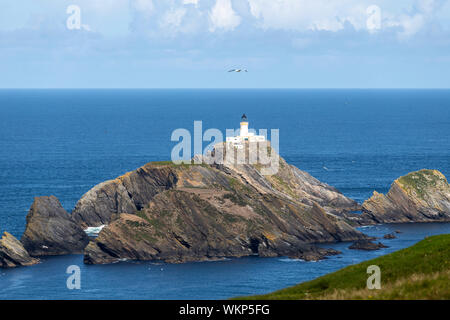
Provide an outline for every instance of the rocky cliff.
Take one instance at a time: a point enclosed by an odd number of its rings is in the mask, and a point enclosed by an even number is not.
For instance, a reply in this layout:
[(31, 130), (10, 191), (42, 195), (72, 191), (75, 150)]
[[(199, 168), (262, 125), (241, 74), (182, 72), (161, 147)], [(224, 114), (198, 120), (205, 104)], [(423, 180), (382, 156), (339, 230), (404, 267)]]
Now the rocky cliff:
[(229, 179), (235, 179), (252, 188), (259, 194), (273, 194), (311, 206), (315, 202), (330, 212), (336, 212), (354, 210), (359, 208), (358, 204), (353, 200), (346, 197), (336, 189), (316, 179), (307, 173), (287, 163), (280, 156), (278, 174), (262, 176), (261, 169), (256, 165), (245, 164), (239, 165), (187, 165), (189, 164), (175, 165), (170, 161), (149, 163), (136, 170), (114, 179), (99, 184), (87, 192), (77, 203), (72, 213), (72, 218), (84, 227), (96, 227), (107, 224), (111, 221), (112, 215), (120, 213), (134, 213), (143, 209), (156, 195), (165, 191), (183, 188), (194, 188), (229, 187)]
[(36, 197), (28, 213), (26, 229), (21, 239), (23, 245), (30, 255), (35, 256), (58, 255), (77, 253), (81, 253), (89, 241), (88, 237), (81, 227), (78, 225), (64, 209), (57, 198), (53, 196)]
[(5, 232), (0, 240), (0, 268), (10, 268), (20, 266), (27, 266), (35, 264), (39, 262), (39, 260), (31, 257), (25, 249), (20, 241), (19, 241), (13, 236), (7, 232)]
[(423, 222), (446, 221), (450, 221), (450, 187), (444, 175), (436, 170), (424, 170), (413, 172), (401, 177), (394, 181), (389, 191), (386, 195), (380, 194), (375, 191), (372, 197), (364, 202), (362, 207), (364, 219), (373, 221), (377, 223)]
[(311, 243), (346, 241), (365, 238), (363, 234), (351, 227), (334, 213), (354, 209), (358, 204), (344, 196), (340, 192), (292, 166), (280, 158), (278, 173), (271, 175), (262, 175), (260, 166), (251, 164), (227, 165), (188, 164), (176, 165), (170, 162), (151, 163), (116, 179), (98, 185), (84, 195), (77, 204), (73, 214), (76, 221), (85, 226), (109, 225), (102, 230), (97, 238), (89, 244), (85, 251), (85, 263), (110, 263), (121, 259), (140, 260), (151, 260), (156, 259), (173, 262), (178, 262), (252, 255), (267, 256), (278, 256), (282, 255), (307, 259), (319, 259), (336, 251), (316, 248)]

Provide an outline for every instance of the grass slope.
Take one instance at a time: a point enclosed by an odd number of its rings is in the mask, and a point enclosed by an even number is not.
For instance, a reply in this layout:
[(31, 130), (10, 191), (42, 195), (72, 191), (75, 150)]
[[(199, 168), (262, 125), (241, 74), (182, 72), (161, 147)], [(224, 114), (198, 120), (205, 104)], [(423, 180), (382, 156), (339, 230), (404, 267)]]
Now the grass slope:
[[(265, 295), (245, 297), (238, 299), (275, 299), (279, 300), (296, 299), (450, 299), (450, 234), (428, 237), (411, 247), (361, 263), (347, 267), (325, 276)], [(366, 268), (371, 265), (378, 265), (381, 270), (381, 290), (367, 290), (366, 283), (368, 276)]]

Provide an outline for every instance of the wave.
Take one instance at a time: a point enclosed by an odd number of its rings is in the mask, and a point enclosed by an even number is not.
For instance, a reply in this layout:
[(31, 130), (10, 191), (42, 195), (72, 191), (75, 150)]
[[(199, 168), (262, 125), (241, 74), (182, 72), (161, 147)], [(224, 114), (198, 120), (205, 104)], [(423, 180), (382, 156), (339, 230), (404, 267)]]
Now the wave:
[(278, 261), (285, 262), (305, 262), (305, 260), (303, 259), (297, 259), (285, 258), (281, 258), (279, 259), (278, 260)]
[(93, 237), (97, 237), (100, 232), (106, 225), (102, 225), (98, 227), (89, 227), (85, 229), (84, 230), (84, 231), (88, 236)]

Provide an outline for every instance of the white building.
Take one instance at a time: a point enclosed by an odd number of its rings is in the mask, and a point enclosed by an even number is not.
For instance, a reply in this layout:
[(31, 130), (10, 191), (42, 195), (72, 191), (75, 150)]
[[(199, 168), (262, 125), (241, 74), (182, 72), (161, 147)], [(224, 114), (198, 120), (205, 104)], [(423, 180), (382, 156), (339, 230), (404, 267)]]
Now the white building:
[(226, 140), (227, 144), (231, 144), (235, 147), (239, 149), (243, 149), (243, 144), (245, 141), (252, 142), (262, 142), (266, 140), (264, 135), (256, 135), (252, 132), (249, 132), (248, 127), (249, 122), (248, 121), (246, 115), (244, 114), (241, 119), (240, 126), (240, 134), (237, 136), (231, 137), (227, 137)]

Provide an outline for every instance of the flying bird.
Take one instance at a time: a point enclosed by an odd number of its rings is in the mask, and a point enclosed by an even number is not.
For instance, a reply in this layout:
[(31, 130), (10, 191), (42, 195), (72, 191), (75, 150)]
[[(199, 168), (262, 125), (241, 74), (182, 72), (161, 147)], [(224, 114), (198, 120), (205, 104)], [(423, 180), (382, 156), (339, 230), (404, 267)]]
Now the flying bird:
[(245, 69), (232, 69), (227, 72), (249, 72)]

